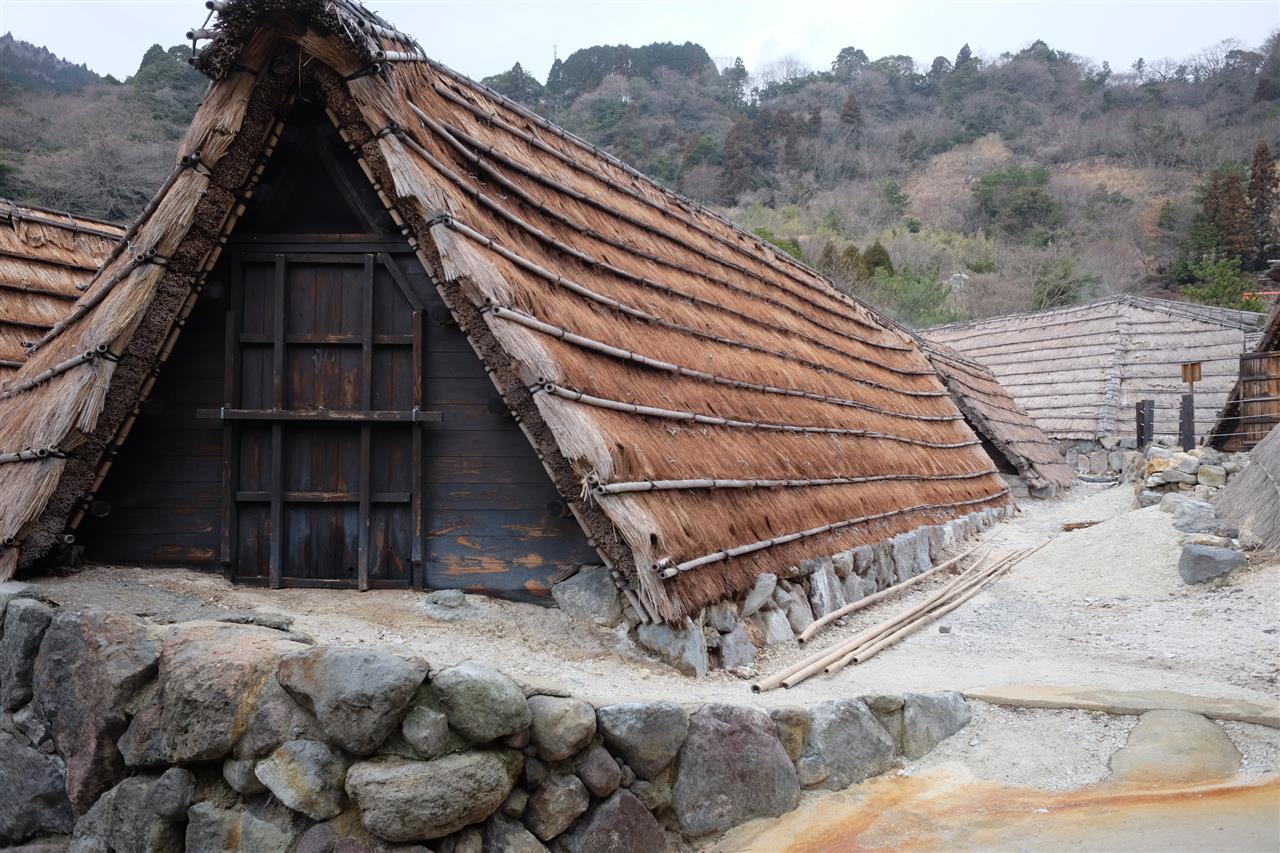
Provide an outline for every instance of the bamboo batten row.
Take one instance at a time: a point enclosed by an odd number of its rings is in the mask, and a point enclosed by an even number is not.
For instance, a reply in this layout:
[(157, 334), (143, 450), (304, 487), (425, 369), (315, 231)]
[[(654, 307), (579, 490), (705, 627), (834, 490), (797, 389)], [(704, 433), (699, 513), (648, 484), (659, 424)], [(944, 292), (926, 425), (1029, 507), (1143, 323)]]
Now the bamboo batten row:
[(440, 226), (452, 229), (496, 253), (517, 266), (563, 288), (631, 317), (693, 336), (738, 348), (757, 352), (802, 364), (812, 369), (837, 374), (858, 384), (912, 397), (947, 397), (947, 392), (935, 388), (920, 390), (893, 386), (856, 376), (830, 366), (800, 358), (791, 353), (774, 350), (747, 342), (709, 333), (663, 319), (650, 313), (623, 303), (558, 274), (526, 259), (451, 216), (442, 216)]
[(491, 303), (483, 311), (584, 348), (661, 371), (742, 389), (802, 398), (914, 420), (931, 421), (955, 421), (963, 418), (959, 415), (923, 415), (880, 408), (861, 402), (803, 390), (755, 383), (681, 366), (643, 355), (571, 332), (561, 327), (541, 321), (523, 312)]
[(930, 442), (898, 435), (848, 428), (773, 423), (733, 419), (691, 412), (685, 412), (603, 398), (550, 383), (544, 383), (529, 390), (534, 393), (546, 393), (587, 405), (633, 414), (714, 426), (807, 434), (853, 436), (895, 442), (914, 446), (941, 449), (968, 447), (980, 443), (977, 439), (955, 442)]
[[(824, 323), (818, 318), (766, 293), (735, 284), (723, 276), (690, 269), (676, 261), (619, 240), (612, 239), (572, 220), (562, 213), (550, 209), (485, 162), (487, 158), (579, 203), (593, 207), (649, 235), (657, 236), (672, 243), (682, 251), (691, 252), (706, 260), (724, 264), (724, 260), (618, 209), (612, 207), (599, 199), (573, 189), (499, 152), (492, 146), (475, 139), (446, 122), (436, 122), (410, 101), (409, 105), (424, 124), (492, 178), (532, 207), (546, 213), (577, 231), (614, 247), (650, 261), (693, 275), (780, 310), (825, 331), (875, 348), (904, 352), (911, 351), (910, 346), (871, 339), (850, 331), (837, 329)], [(484, 153), (478, 154), (467, 146), (478, 148)]]
[(591, 492), (598, 495), (611, 495), (640, 492), (672, 490), (680, 491), (698, 489), (748, 489), (803, 488), (832, 485), (847, 485), (878, 482), (929, 482), (974, 479), (998, 473), (993, 467), (980, 470), (953, 474), (890, 474), (860, 477), (839, 477), (804, 479), (721, 479), (711, 478), (602, 483), (591, 486)]
[[(779, 273), (808, 290), (816, 291), (835, 304), (863, 310), (882, 323), (879, 327), (854, 314), (839, 312), (842, 316), (875, 332), (887, 325), (881, 315), (860, 301), (838, 291), (817, 273), (764, 241), (711, 210), (673, 193), (607, 152), (566, 131), (497, 92), (464, 76), (433, 60), (427, 60), (432, 68), (465, 87), (484, 92), (487, 97), (542, 129), (620, 170), (641, 185), (672, 201), (672, 205), (660, 204), (647, 196), (611, 178), (603, 171), (585, 166), (563, 152), (528, 134), (491, 112), (485, 112), (437, 83), (433, 87), (437, 93), (474, 112), (484, 120), (522, 138), (569, 166), (606, 185), (610, 190), (631, 198), (747, 259), (757, 262), (765, 261), (772, 272)], [(751, 245), (752, 250), (683, 214), (686, 209), (718, 223), (728, 233)], [(775, 287), (781, 286), (776, 280), (760, 276), (761, 281)], [(786, 292), (797, 295), (796, 291), (783, 287)], [(743, 268), (744, 274), (757, 275)], [(822, 310), (832, 310), (828, 304)]]
[[(699, 306), (709, 311), (729, 314), (735, 319), (776, 332), (776, 325), (708, 299), (676, 289), (642, 275), (638, 275), (574, 248), (506, 209), (502, 204), (473, 186), (424, 148), (420, 143), (406, 132), (400, 135), (406, 145), (473, 199), (521, 231), (590, 268), (602, 270), (619, 278), (678, 300)], [(870, 358), (806, 336), (795, 335), (800, 339), (844, 358), (865, 364), (890, 373), (905, 376), (928, 376), (933, 372), (925, 367), (916, 368), (901, 367), (888, 363), (883, 358)], [(450, 217), (451, 223), (457, 219)]]
[(956, 509), (995, 501), (1009, 492), (1007, 488), (992, 496), (960, 501), (904, 507), (881, 513), (852, 518), (765, 540), (719, 551), (663, 569), (660, 575), (665, 579), (718, 562), (802, 539), (829, 533), (849, 527), (896, 516), (925, 512)]

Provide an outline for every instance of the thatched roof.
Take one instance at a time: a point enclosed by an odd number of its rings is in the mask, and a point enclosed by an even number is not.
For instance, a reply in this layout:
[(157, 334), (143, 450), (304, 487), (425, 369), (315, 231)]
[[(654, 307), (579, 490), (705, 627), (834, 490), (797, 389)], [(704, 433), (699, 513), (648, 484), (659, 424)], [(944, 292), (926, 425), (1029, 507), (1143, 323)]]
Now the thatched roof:
[(0, 198), (0, 387), (8, 380), (26, 358), (24, 343), (39, 339), (69, 310), (81, 293), (77, 286), (87, 283), (124, 233), (123, 227), (99, 220), (31, 206), (23, 206)]
[(1265, 547), (1272, 550), (1280, 550), (1280, 429), (1274, 429), (1250, 451), (1251, 464), (1234, 477), (1218, 501), (1219, 515), (1251, 531), (1262, 540)]
[(1010, 395), (988, 369), (944, 345), (925, 343), (926, 354), (972, 428), (989, 442), (1033, 489), (1042, 489), (1052, 485), (1061, 488), (1069, 487), (1076, 479), (1075, 473), (1066, 463), (1060, 446), (1043, 433), (1040, 427)]
[(229, 0), (221, 5), (198, 66), (215, 80), (181, 147), (182, 159), (130, 235), (132, 249), (107, 262), (60, 332), (39, 347), (0, 400), (0, 452), (52, 447), (68, 456), (9, 463), (0, 480), (0, 536), (19, 546), (0, 553), (0, 569), (33, 560), (78, 517), (77, 503), (105, 477), (103, 455), (124, 438), (134, 409), (173, 342), (276, 139), (286, 104), (302, 82), (324, 106), (408, 238), (601, 555), (631, 579), (651, 608), (669, 619), (751, 586), (760, 572), (793, 573), (800, 562), (979, 510), (1008, 505), (1007, 490), (913, 338), (788, 256), (479, 85), (423, 57), (413, 40), (348, 0)]
[(936, 327), (922, 332), (928, 340), (947, 345), (986, 366), (1050, 437), (1061, 439), (1092, 439), (1112, 435), (1135, 435), (1134, 403), (1147, 398), (1156, 401), (1156, 432), (1177, 435), (1179, 398), (1187, 389), (1181, 380), (1180, 363), (1202, 362), (1202, 380), (1196, 384), (1196, 416), (1199, 434), (1208, 432), (1236, 377), (1239, 355), (1250, 347), (1261, 318), (1259, 314), (1146, 297), (1116, 296), (1056, 310), (1003, 316)]

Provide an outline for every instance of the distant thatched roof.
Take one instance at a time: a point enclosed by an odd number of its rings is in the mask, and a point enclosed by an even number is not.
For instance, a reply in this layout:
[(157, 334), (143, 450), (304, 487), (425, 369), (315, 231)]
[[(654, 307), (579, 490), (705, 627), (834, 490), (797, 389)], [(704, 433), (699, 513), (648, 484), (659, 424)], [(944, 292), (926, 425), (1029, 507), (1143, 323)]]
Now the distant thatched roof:
[(404, 232), (602, 556), (634, 581), (649, 606), (670, 619), (751, 585), (760, 572), (792, 573), (799, 562), (1010, 501), (1006, 489), (913, 337), (777, 250), (514, 104), (422, 56), (412, 39), (348, 0), (230, 0), (219, 6), (214, 36), (197, 63), (215, 81), (181, 146), (182, 159), (130, 235), (134, 249), (108, 261), (59, 333), (38, 348), (0, 401), (0, 452), (55, 448), (45, 459), (7, 463), (0, 479), (0, 537), (18, 545), (0, 553), (0, 570), (35, 559), (77, 517), (77, 503), (102, 480), (104, 453), (119, 442), (189, 312), (275, 141), (285, 107), (303, 81), (324, 105)]
[(1177, 434), (1179, 397), (1187, 388), (1181, 380), (1180, 363), (1197, 361), (1202, 363), (1202, 380), (1196, 384), (1196, 416), (1199, 434), (1207, 432), (1228, 394), (1237, 372), (1239, 355), (1250, 348), (1262, 316), (1258, 314), (1146, 297), (1117, 296), (1050, 311), (1005, 316), (935, 327), (922, 332), (929, 341), (946, 344), (986, 366), (1049, 436), (1060, 439), (1086, 439), (1135, 433), (1134, 403), (1144, 399), (1155, 400), (1157, 433)]
[(1236, 524), (1246, 528), (1259, 537), (1267, 549), (1280, 550), (1280, 429), (1274, 429), (1250, 451), (1251, 464), (1240, 473), (1234, 476), (1218, 502), (1219, 514)]
[(77, 286), (88, 282), (123, 234), (124, 228), (103, 221), (16, 203), (0, 199), (0, 388), (26, 358), (24, 343), (39, 339), (68, 311), (80, 294)]
[(1026, 481), (1033, 488), (1040, 489), (1052, 484), (1060, 488), (1070, 486), (1076, 479), (1075, 473), (1066, 463), (1059, 445), (1047, 437), (1036, 423), (1000, 384), (990, 370), (944, 345), (925, 343), (925, 352), (972, 428), (991, 443)]

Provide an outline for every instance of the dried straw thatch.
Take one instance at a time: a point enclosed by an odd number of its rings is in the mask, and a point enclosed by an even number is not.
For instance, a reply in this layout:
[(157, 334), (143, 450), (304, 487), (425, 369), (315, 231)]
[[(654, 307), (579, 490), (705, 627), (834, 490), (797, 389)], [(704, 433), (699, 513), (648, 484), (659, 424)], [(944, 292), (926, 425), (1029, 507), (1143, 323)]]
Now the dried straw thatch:
[(1262, 540), (1264, 547), (1273, 550), (1280, 550), (1280, 429), (1273, 429), (1250, 453), (1251, 464), (1240, 473), (1234, 476), (1218, 502), (1219, 515), (1251, 531)]
[(0, 198), (0, 389), (26, 358), (25, 343), (37, 340), (65, 315), (80, 295), (79, 285), (86, 284), (125, 232), (123, 228), (103, 221), (15, 203)]
[(1036, 491), (1069, 487), (1076, 479), (1075, 473), (1066, 463), (1059, 445), (1047, 437), (1037, 424), (1009, 394), (987, 368), (943, 345), (924, 343), (925, 353), (948, 389), (971, 427)]
[(987, 367), (1048, 435), (1056, 439), (1093, 439), (1136, 434), (1135, 403), (1145, 399), (1155, 400), (1156, 433), (1177, 434), (1180, 397), (1186, 391), (1179, 366), (1186, 361), (1202, 363), (1202, 380), (1196, 384), (1196, 417), (1198, 434), (1209, 432), (1237, 374), (1239, 355), (1250, 347), (1262, 316), (1258, 314), (1146, 297), (1117, 296), (1050, 311), (1004, 316), (931, 328), (922, 333), (931, 342), (946, 344)]
[(110, 451), (127, 435), (134, 409), (172, 345), (276, 139), (282, 108), (304, 83), (314, 89), (423, 263), (599, 551), (635, 584), (645, 605), (670, 619), (750, 586), (761, 571), (789, 574), (803, 561), (1010, 501), (1007, 490), (913, 338), (794, 260), (496, 94), (426, 59), (412, 40), (348, 0), (228, 0), (219, 5), (213, 37), (196, 64), (215, 80), (182, 145), (182, 160), (129, 236), (129, 249), (110, 259), (59, 330), (38, 348), (0, 400), (0, 453), (54, 449), (42, 459), (8, 463), (0, 482), (0, 572), (35, 558), (78, 520), (80, 501), (102, 481)]
[[(1256, 421), (1246, 429), (1241, 419), (1242, 382), (1238, 379), (1233, 385), (1217, 421), (1206, 442), (1221, 449), (1237, 449), (1244, 445), (1240, 439), (1246, 436), (1254, 441), (1268, 421), (1273, 425), (1279, 419), (1280, 414), (1280, 400), (1274, 398), (1274, 393), (1245, 401), (1246, 407), (1267, 412), (1266, 420)], [(1258, 353), (1274, 353), (1280, 350), (1280, 300), (1272, 306), (1263, 325), (1260, 337), (1252, 352)], [(1264, 374), (1271, 377), (1270, 386), (1280, 387), (1280, 378), (1269, 371)], [(1274, 366), (1276, 360), (1273, 355), (1266, 360)]]

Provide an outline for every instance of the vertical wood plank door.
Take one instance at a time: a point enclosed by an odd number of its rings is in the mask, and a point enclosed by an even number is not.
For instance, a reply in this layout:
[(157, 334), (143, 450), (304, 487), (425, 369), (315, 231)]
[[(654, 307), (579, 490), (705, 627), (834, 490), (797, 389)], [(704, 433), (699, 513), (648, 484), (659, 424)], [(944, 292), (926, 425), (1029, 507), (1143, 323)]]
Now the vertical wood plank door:
[(228, 351), (224, 417), (224, 453), (231, 462), (224, 473), (224, 495), (230, 495), (223, 523), (223, 558), (236, 580), (283, 586), (404, 587), (414, 582), (421, 527), (420, 425), (414, 420), (422, 395), (421, 371), (415, 367), (415, 352), (421, 347), (420, 314), (377, 254), (333, 251), (314, 245), (279, 253), (238, 252), (232, 256), (232, 307), (228, 314)]

